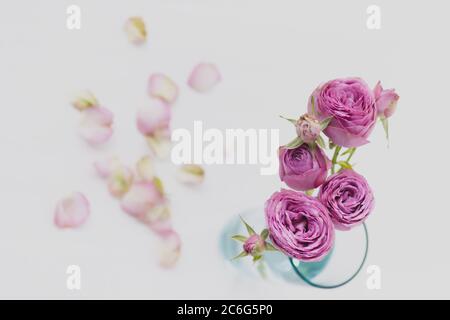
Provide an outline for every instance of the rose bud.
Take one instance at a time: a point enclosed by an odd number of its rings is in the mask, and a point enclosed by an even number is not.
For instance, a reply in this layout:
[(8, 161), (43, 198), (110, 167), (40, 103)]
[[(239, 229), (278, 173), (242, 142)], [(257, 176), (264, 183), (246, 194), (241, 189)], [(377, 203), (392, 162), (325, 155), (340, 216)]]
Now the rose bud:
[(374, 197), (372, 191), (365, 178), (351, 169), (345, 169), (329, 177), (325, 183), (320, 188), (318, 198), (321, 202), (328, 210), (330, 216), (336, 228), (340, 230), (348, 230), (355, 226), (362, 224), (372, 211), (374, 206)]
[(290, 187), (296, 190), (305, 191), (313, 189), (321, 185), (325, 180), (327, 176), (327, 173), (331, 166), (331, 162), (326, 155), (323, 150), (316, 145), (312, 147), (307, 144), (303, 144), (295, 149), (289, 149), (284, 147), (280, 147), (279, 152), (279, 171), (280, 179), (286, 183)]
[(84, 195), (78, 192), (76, 192), (60, 200), (57, 204), (54, 215), (54, 222), (57, 227), (62, 228), (76, 228), (82, 225), (86, 221), (90, 214), (90, 205), (88, 201)]
[(384, 90), (382, 86), (380, 80), (376, 85), (374, 91), (378, 116), (382, 118), (388, 118), (393, 115), (396, 109), (397, 104), (399, 97), (397, 93), (395, 93), (395, 89), (390, 89)]
[(82, 111), (89, 108), (98, 106), (98, 102), (95, 96), (89, 91), (85, 91), (80, 94), (72, 101), (72, 105), (77, 109), (80, 111)]
[(206, 63), (200, 63), (193, 69), (187, 83), (193, 89), (198, 92), (203, 93), (211, 90), (215, 85), (221, 81), (221, 76), (217, 68), (214, 64)]
[(265, 208), (265, 215), (271, 241), (280, 250), (288, 256), (302, 261), (311, 262), (319, 261), (327, 255), (333, 246), (334, 240), (334, 231), (333, 224), (328, 214), (328, 210), (318, 200), (303, 193), (290, 190), (283, 189), (275, 193), (266, 201)]
[(178, 88), (176, 84), (168, 77), (162, 74), (157, 73), (150, 76), (148, 83), (148, 92), (151, 97), (162, 99), (164, 101), (169, 104), (173, 104), (176, 100), (178, 96)]
[(243, 250), (248, 254), (253, 256), (257, 256), (262, 254), (265, 248), (265, 241), (261, 236), (257, 234), (253, 234), (244, 242), (243, 246)]
[(112, 112), (105, 108), (101, 107), (94, 107), (86, 109), (82, 113), (82, 118), (79, 130), (80, 134), (84, 140), (93, 145), (101, 144), (107, 142), (112, 135), (113, 131), (112, 129), (113, 117)]
[(132, 184), (134, 176), (132, 170), (125, 166), (121, 165), (113, 169), (108, 178), (108, 189), (111, 195), (117, 198), (120, 198), (126, 194), (130, 188)]
[(184, 184), (193, 185), (201, 184), (204, 180), (205, 173), (203, 168), (201, 166), (194, 164), (186, 164), (188, 165), (183, 165), (179, 168), (178, 173), (178, 180)]
[(145, 24), (141, 17), (131, 17), (126, 21), (124, 29), (128, 37), (129, 41), (135, 44), (141, 44), (145, 42), (146, 40), (147, 34)]
[(375, 126), (377, 114), (374, 93), (361, 78), (347, 78), (332, 80), (318, 87), (312, 94), (309, 100), (308, 107), (308, 113), (313, 114), (320, 121), (331, 117), (331, 121), (324, 130), (324, 134), (328, 136), (336, 145), (347, 147), (358, 147), (367, 143), (367, 139)]
[(316, 141), (320, 134), (322, 129), (322, 126), (320, 122), (312, 116), (307, 113), (299, 118), (296, 124), (296, 131), (298, 136), (303, 142), (308, 143), (312, 143)]

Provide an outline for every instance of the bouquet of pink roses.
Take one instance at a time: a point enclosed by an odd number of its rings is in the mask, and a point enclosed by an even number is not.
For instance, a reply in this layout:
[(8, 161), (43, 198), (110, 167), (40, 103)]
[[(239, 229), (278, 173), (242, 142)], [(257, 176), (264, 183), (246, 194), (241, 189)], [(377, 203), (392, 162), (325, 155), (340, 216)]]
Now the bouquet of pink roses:
[[(258, 234), (244, 221), (250, 236), (236, 235), (233, 239), (243, 242), (243, 250), (237, 257), (251, 256), (255, 262), (261, 259), (265, 250), (277, 250), (292, 258), (307, 262), (321, 261), (334, 247), (335, 229), (347, 231), (363, 223), (374, 209), (374, 194), (365, 178), (354, 170), (350, 161), (357, 148), (365, 144), (379, 118), (388, 138), (388, 119), (394, 112), (399, 98), (394, 89), (384, 90), (379, 81), (373, 90), (360, 78), (346, 78), (329, 81), (315, 89), (308, 101), (308, 113), (303, 115), (298, 119), (286, 119), (295, 125), (297, 136), (288, 144), (279, 148), (279, 177), (290, 189), (282, 189), (274, 193), (265, 203), (265, 216), (267, 228)], [(331, 161), (324, 150), (328, 148), (334, 152)], [(317, 196), (312, 196), (316, 188), (319, 188)], [(322, 134), (329, 138), (327, 143)]]

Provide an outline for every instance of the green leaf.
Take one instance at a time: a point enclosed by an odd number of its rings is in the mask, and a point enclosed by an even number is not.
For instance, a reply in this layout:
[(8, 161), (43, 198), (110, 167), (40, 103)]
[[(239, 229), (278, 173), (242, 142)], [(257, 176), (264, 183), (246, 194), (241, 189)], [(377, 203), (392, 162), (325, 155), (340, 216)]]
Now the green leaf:
[(343, 168), (348, 169), (352, 169), (352, 168), (351, 164), (346, 161), (338, 161), (337, 164), (338, 164)]
[(385, 132), (386, 138), (388, 141), (389, 143), (389, 134), (388, 119), (386, 118), (380, 118), (380, 120), (383, 126), (383, 128)]
[(241, 242), (245, 242), (247, 239), (248, 238), (242, 235), (235, 235), (231, 237), (233, 239)]
[(268, 229), (264, 229), (261, 233), (260, 235), (263, 240), (266, 240), (267, 239), (269, 235), (269, 231)]
[(325, 146), (325, 142), (321, 135), (319, 135), (316, 140), (316, 142), (320, 147), (324, 149), (326, 148)]
[(248, 233), (250, 234), (248, 235), (252, 235), (256, 234), (256, 233), (252, 227), (246, 223), (246, 222), (241, 216), (240, 218), (241, 220), (244, 224), (246, 228)]
[(280, 115), (280, 118), (284, 119), (290, 122), (295, 125), (296, 125), (297, 121), (297, 120), (291, 118), (287, 118), (283, 116)]
[(257, 262), (259, 259), (260, 261), (263, 256), (262, 255), (258, 255), (253, 257), (253, 262)]
[(296, 138), (284, 146), (285, 148), (290, 149), (294, 149), (300, 147), (303, 143), (303, 141), (298, 137), (296, 137)]
[(327, 118), (322, 121), (321, 120), (320, 126), (321, 124), (321, 130), (325, 130), (333, 118), (334, 117), (329, 117)]
[(267, 242), (266, 241), (265, 246), (266, 250), (269, 251), (277, 251), (279, 250), (275, 248), (271, 243)]
[(351, 148), (347, 148), (342, 154), (341, 152), (341, 156), (343, 156), (349, 154), (351, 151), (352, 153), (352, 150), (356, 148), (352, 147)]
[(241, 253), (233, 258), (231, 259), (233, 260), (237, 260), (235, 259), (241, 258), (249, 255), (244, 251), (241, 252)]
[(336, 147), (336, 143), (335, 145), (331, 139), (328, 140), (329, 149), (331, 150)]

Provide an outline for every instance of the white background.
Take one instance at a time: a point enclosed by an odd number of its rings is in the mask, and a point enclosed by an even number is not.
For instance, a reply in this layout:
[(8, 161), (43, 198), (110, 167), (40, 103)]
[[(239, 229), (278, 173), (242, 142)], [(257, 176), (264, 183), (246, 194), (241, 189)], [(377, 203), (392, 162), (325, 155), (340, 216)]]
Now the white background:
[[(318, 298), (450, 298), (447, 288), (450, 281), (448, 186), (448, 79), (450, 50), (448, 44), (448, 5), (443, 1), (375, 1), (381, 7), (382, 29), (374, 31), (366, 28), (366, 9), (373, 1), (103, 1), (0, 0), (0, 164), (0, 298), (257, 298), (303, 299)], [(204, 185), (194, 189), (179, 185), (174, 176), (175, 169), (169, 162), (157, 165), (171, 198), (174, 223), (183, 240), (182, 258), (175, 269), (167, 271), (158, 268), (153, 235), (122, 212), (92, 169), (92, 161), (114, 153), (131, 165), (149, 150), (135, 128), (135, 109), (149, 103), (145, 83), (152, 72), (164, 72), (178, 83), (181, 93), (174, 110), (173, 128), (182, 127), (192, 129), (193, 120), (203, 120), (207, 128), (280, 128), (283, 143), (293, 135), (292, 127), (277, 115), (296, 116), (306, 111), (307, 97), (319, 83), (338, 77), (361, 76), (372, 86), (380, 79), (386, 88), (395, 87), (401, 97), (397, 112), (391, 122), (391, 143), (388, 149), (381, 126), (377, 126), (371, 138), (372, 143), (361, 148), (354, 157), (358, 171), (365, 175), (376, 193), (376, 209), (368, 221), (371, 245), (366, 266), (375, 264), (381, 267), (382, 290), (367, 290), (365, 270), (348, 285), (332, 291), (278, 282), (259, 282), (241, 277), (228, 268), (218, 249), (218, 236), (225, 223), (239, 211), (262, 204), (270, 194), (282, 186), (277, 176), (261, 176), (257, 166), (208, 166)], [(90, 148), (76, 134), (79, 115), (69, 104), (71, 94), (88, 88), (115, 114), (114, 137), (104, 147)], [(58, 199), (73, 190), (84, 192), (92, 204), (92, 216), (80, 230), (58, 230), (53, 224), (53, 210)], [(220, 68), (224, 80), (209, 95), (196, 94), (185, 85), (192, 66), (202, 61), (213, 62)], [(148, 44), (138, 48), (128, 42), (123, 31), (124, 20), (133, 15), (143, 16), (148, 28)], [(66, 267), (71, 264), (80, 265), (82, 272), (82, 291), (69, 291), (66, 287)], [(69, 31), (66, 27), (66, 9), (69, 4), (78, 4), (82, 12), (82, 30)]]

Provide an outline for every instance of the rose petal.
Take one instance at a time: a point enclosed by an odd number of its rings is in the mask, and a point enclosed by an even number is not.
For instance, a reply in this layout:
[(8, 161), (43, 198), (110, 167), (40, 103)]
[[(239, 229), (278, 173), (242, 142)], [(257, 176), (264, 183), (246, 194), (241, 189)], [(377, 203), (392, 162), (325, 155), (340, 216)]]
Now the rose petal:
[(113, 197), (120, 198), (126, 193), (127, 193), (131, 186), (133, 181), (134, 176), (132, 170), (125, 166), (121, 165), (113, 169), (111, 173), (108, 178), (108, 189), (110, 193)]
[(169, 156), (171, 148), (171, 145), (170, 132), (166, 130), (162, 130), (164, 131), (159, 131), (150, 136), (147, 136), (146, 139), (148, 145), (152, 152), (157, 158), (161, 159), (165, 159)]
[(170, 104), (174, 103), (178, 96), (178, 88), (176, 84), (168, 77), (162, 74), (157, 73), (150, 76), (148, 84), (148, 92), (151, 97), (155, 97), (161, 99)]
[(112, 157), (94, 162), (94, 167), (98, 175), (102, 178), (108, 178), (112, 173), (115, 170), (122, 166), (121, 162), (116, 156)]
[(196, 91), (202, 93), (209, 91), (218, 83), (221, 81), (221, 76), (217, 68), (214, 64), (206, 63), (200, 63), (193, 69), (189, 78), (187, 82), (190, 87)]
[(78, 192), (74, 192), (74, 193), (60, 200), (57, 204), (54, 215), (54, 222), (57, 227), (62, 228), (76, 228), (82, 225), (87, 219), (90, 214), (90, 205), (88, 201), (84, 195)]
[(168, 232), (163, 236), (161, 237), (160, 256), (160, 265), (165, 268), (170, 268), (174, 267), (179, 259), (181, 252), (181, 240), (179, 236), (174, 230)]
[(194, 185), (201, 184), (204, 180), (205, 173), (203, 168), (201, 166), (194, 164), (186, 164), (188, 165), (183, 165), (179, 168), (178, 173), (178, 177), (179, 181), (185, 184)]
[(138, 175), (142, 180), (147, 181), (151, 181), (154, 179), (155, 175), (154, 169), (153, 162), (150, 156), (144, 156), (137, 162), (136, 169)]
[(143, 108), (139, 109), (137, 115), (137, 126), (139, 131), (144, 135), (151, 135), (160, 130), (165, 130), (169, 128), (171, 117), (171, 109), (169, 105), (165, 102), (159, 99), (152, 99), (152, 104)]
[(82, 138), (86, 140), (89, 144), (95, 145), (103, 143), (107, 141), (111, 136), (113, 132), (111, 127), (113, 122), (113, 116), (112, 112), (105, 108), (101, 107), (93, 107), (95, 108), (90, 108), (83, 111), (83, 117), (81, 121), (79, 131)]
[(82, 111), (86, 109), (98, 106), (98, 101), (94, 95), (89, 91), (86, 91), (79, 94), (73, 99), (72, 104), (74, 107), (80, 111)]
[(128, 37), (129, 41), (135, 44), (141, 44), (145, 42), (146, 40), (147, 34), (145, 24), (141, 17), (131, 17), (126, 21), (124, 29)]
[(154, 183), (149, 181), (143, 181), (139, 182), (135, 182), (131, 187), (130, 190), (126, 193), (122, 199), (121, 204), (122, 209), (127, 213), (139, 219), (143, 219), (147, 212), (163, 201), (163, 196)]

